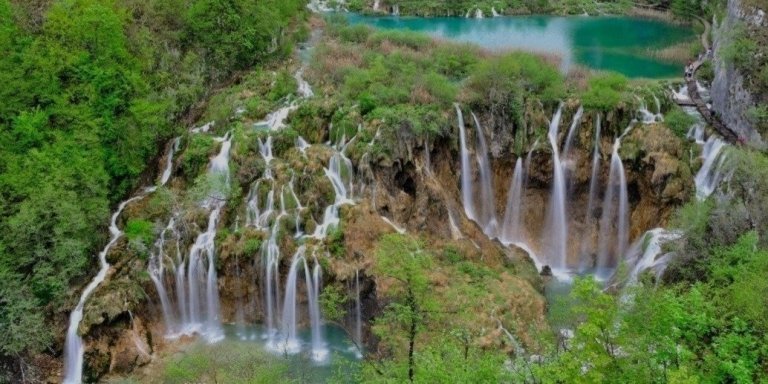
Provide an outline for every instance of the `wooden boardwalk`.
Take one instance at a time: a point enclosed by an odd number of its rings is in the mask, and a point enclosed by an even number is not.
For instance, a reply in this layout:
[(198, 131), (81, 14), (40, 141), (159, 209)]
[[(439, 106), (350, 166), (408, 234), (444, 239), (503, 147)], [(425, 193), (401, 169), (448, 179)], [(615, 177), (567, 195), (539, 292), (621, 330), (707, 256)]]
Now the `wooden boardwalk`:
[(704, 101), (698, 91), (698, 87), (695, 75), (699, 68), (703, 65), (705, 61), (711, 59), (712, 52), (709, 45), (707, 38), (710, 27), (709, 23), (705, 20), (701, 19), (705, 26), (705, 31), (702, 35), (702, 43), (706, 51), (690, 66), (691, 76), (686, 77), (686, 84), (690, 100), (674, 100), (679, 105), (684, 106), (695, 107), (707, 123), (713, 127), (725, 140), (732, 144), (739, 144), (740, 142), (738, 135), (724, 124), (710, 109)]

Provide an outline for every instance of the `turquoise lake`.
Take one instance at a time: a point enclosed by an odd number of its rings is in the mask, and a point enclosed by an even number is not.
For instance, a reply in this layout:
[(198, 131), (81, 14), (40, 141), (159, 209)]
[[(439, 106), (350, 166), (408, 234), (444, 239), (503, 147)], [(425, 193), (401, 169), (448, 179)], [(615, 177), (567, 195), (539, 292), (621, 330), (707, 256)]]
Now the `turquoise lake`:
[(562, 58), (561, 68), (565, 71), (577, 64), (593, 69), (615, 71), (633, 78), (659, 78), (682, 77), (684, 67), (678, 63), (670, 63), (653, 57), (649, 51), (668, 47), (697, 38), (692, 29), (658, 21), (626, 17), (596, 17), (578, 16), (566, 17), (544, 16), (501, 17), (480, 19), (464, 18), (429, 18), (388, 16), (384, 17), (349, 14), (347, 19), (353, 24), (363, 23), (374, 27), (388, 29), (403, 29), (421, 32), (440, 38), (472, 43), (494, 51), (514, 49), (545, 53), (554, 53)]

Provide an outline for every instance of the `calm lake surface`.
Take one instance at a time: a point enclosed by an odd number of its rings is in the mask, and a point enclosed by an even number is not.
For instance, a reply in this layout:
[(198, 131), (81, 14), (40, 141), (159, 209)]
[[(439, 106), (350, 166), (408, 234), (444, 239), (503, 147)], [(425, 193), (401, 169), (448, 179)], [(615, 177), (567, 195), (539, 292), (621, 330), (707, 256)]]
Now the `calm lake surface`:
[(633, 78), (662, 78), (682, 76), (683, 68), (682, 64), (663, 61), (653, 57), (649, 51), (663, 48), (695, 39), (695, 34), (691, 29), (658, 21), (626, 17), (597, 17), (575, 16), (570, 17), (538, 16), (503, 17), (478, 19), (454, 18), (384, 17), (349, 14), (347, 19), (354, 24), (361, 23), (384, 29), (404, 29), (426, 33), (436, 37), (473, 43), (492, 50), (520, 49), (536, 52), (556, 54), (562, 58), (562, 69), (567, 70), (575, 64), (585, 66), (592, 69), (616, 71)]

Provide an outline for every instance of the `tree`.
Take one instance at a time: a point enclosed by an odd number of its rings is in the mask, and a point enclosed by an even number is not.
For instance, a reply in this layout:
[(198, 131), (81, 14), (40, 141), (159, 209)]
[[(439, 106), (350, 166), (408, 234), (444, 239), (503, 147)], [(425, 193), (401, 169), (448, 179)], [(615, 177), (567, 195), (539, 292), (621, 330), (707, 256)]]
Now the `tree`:
[[(430, 284), (426, 273), (432, 263), (431, 255), (423, 250), (421, 244), (412, 238), (402, 235), (391, 234), (383, 236), (377, 245), (375, 273), (391, 281), (391, 287), (385, 294), (389, 302), (381, 318), (376, 321), (376, 334), (385, 339), (392, 345), (400, 344), (398, 339), (403, 339), (407, 345), (407, 377), (410, 382), (414, 382), (416, 342), (418, 334), (423, 330), (429, 312), (435, 308), (435, 303), (430, 293)], [(396, 355), (399, 351), (393, 351)]]

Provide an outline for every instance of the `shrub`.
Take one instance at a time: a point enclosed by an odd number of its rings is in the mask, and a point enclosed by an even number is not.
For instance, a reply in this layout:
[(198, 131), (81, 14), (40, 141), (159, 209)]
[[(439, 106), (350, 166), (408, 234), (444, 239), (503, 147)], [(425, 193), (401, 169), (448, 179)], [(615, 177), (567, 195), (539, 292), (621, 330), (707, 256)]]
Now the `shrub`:
[(664, 120), (665, 123), (678, 137), (685, 138), (691, 126), (696, 123), (696, 119), (678, 107), (675, 107), (665, 115)]
[(600, 110), (606, 112), (616, 108), (624, 98), (624, 93), (627, 89), (628, 82), (627, 78), (622, 75), (615, 73), (609, 73), (598, 75), (588, 80), (589, 88), (582, 96), (582, 102), (585, 108)]

